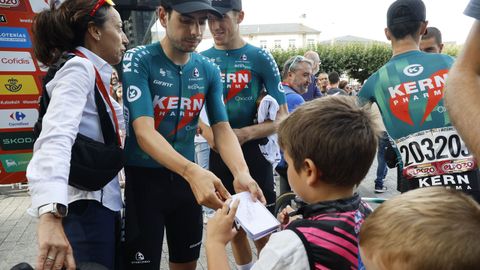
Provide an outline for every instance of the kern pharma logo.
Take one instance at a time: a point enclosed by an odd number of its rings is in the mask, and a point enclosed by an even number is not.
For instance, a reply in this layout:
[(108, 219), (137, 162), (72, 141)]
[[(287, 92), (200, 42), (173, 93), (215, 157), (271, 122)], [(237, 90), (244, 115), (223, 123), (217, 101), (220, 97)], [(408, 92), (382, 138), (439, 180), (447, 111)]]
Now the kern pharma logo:
[(26, 171), (29, 162), (32, 157), (32, 153), (25, 153), (21, 154), (14, 154), (0, 155), (0, 161), (2, 164), (4, 168), (7, 173), (21, 172)]
[[(395, 117), (408, 124), (413, 126), (414, 122), (420, 125), (422, 125), (443, 98), (444, 88), (448, 73), (447, 68), (436, 72), (429, 77), (402, 83), (394, 86), (388, 87), (388, 92), (390, 96), (389, 104), (391, 112)], [(418, 67), (411, 67), (411, 69), (407, 70), (411, 74), (422, 72)], [(410, 113), (410, 106), (415, 109), (415, 113)], [(418, 108), (418, 104), (425, 104), (424, 108)], [(423, 112), (417, 111), (423, 109)], [(418, 119), (421, 115), (422, 119)], [(416, 105), (411, 105), (412, 102)]]

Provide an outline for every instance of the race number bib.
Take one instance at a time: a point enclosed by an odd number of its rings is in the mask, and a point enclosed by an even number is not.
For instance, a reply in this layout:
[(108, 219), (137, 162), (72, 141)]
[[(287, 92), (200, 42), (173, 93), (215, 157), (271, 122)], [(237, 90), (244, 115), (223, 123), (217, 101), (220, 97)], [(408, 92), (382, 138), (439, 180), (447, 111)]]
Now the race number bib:
[(446, 127), (421, 131), (399, 139), (395, 142), (401, 155), (404, 166), (403, 171), (403, 176), (409, 179), (412, 178), (424, 177), (465, 172), (474, 170), (478, 167), (475, 159), (466, 147), (463, 141), (458, 134), (454, 127)]

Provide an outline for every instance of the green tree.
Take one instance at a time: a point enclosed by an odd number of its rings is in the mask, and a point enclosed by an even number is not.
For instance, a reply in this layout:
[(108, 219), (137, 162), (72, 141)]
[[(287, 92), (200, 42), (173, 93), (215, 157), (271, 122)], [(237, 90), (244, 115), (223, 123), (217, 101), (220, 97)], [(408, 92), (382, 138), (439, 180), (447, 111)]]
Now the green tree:
[[(345, 73), (350, 77), (359, 81), (362, 82), (383, 65), (390, 59), (392, 52), (390, 46), (384, 43), (371, 43), (367, 44), (355, 43), (343, 45), (327, 45), (319, 44), (313, 48), (319, 55), (322, 62), (320, 68), (321, 71), (326, 72), (336, 71), (340, 73)], [(286, 60), (292, 56), (297, 55), (303, 55), (307, 48), (302, 49), (284, 50), (277, 49), (272, 51), (272, 54), (276, 61), (281, 70)]]

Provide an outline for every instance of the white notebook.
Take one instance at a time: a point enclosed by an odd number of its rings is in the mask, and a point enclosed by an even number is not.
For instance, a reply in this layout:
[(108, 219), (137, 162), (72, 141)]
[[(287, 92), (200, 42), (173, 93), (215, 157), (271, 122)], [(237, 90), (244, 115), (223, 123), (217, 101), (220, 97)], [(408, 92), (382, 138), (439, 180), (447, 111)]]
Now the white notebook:
[(250, 192), (242, 192), (232, 196), (232, 200), (241, 200), (235, 217), (236, 222), (244, 229), (250, 239), (254, 240), (260, 239), (265, 236), (278, 230), (280, 226), (279, 222), (260, 201), (253, 202)]

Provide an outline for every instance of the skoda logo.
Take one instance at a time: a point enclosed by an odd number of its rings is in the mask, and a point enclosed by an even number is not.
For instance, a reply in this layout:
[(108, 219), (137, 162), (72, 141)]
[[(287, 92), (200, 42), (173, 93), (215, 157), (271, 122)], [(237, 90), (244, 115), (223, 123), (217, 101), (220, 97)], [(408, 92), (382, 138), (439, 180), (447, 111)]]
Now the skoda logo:
[(127, 94), (127, 98), (128, 102), (133, 102), (137, 100), (141, 97), (141, 90), (137, 87), (133, 85), (132, 85), (128, 87)]
[(403, 72), (406, 76), (410, 76), (411, 77), (420, 75), (422, 73), (424, 69), (422, 65), (418, 64), (413, 64), (404, 68)]

